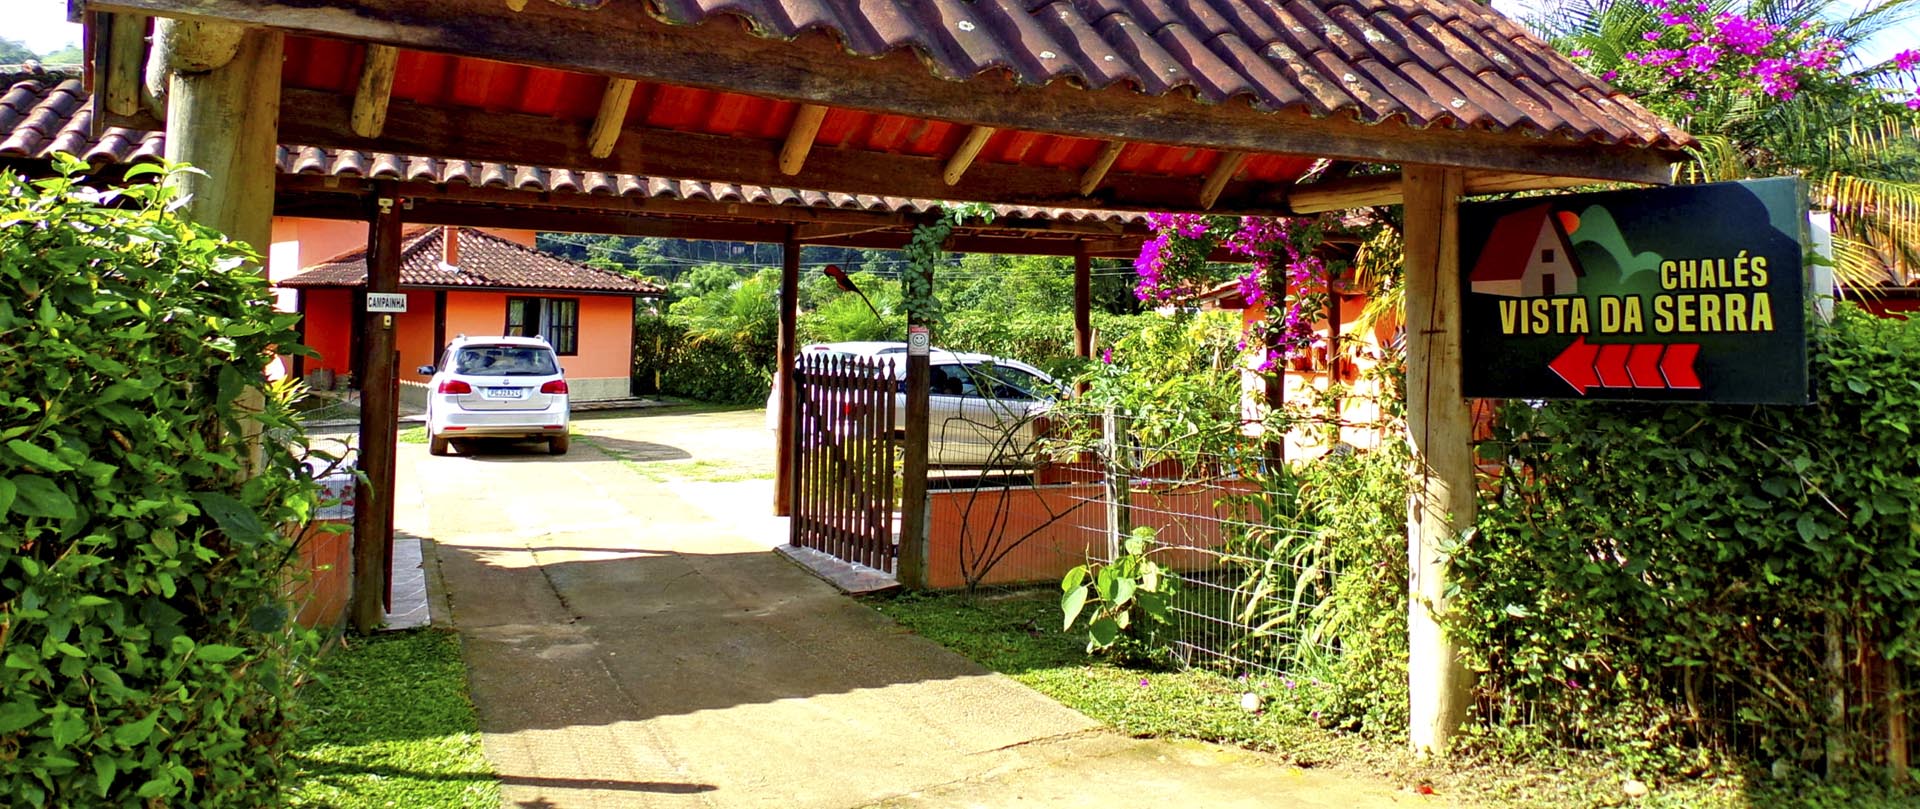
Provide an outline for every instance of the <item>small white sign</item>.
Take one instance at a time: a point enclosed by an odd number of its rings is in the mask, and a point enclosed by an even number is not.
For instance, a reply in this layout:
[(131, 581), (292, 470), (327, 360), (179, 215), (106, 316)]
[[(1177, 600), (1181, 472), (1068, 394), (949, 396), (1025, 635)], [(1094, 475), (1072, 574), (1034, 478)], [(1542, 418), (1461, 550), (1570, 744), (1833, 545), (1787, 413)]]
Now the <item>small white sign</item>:
[(926, 326), (909, 326), (907, 344), (909, 356), (925, 356), (929, 355), (930, 340), (929, 331)]
[(403, 293), (380, 293), (368, 292), (366, 298), (366, 311), (370, 313), (405, 313), (407, 309), (407, 295)]

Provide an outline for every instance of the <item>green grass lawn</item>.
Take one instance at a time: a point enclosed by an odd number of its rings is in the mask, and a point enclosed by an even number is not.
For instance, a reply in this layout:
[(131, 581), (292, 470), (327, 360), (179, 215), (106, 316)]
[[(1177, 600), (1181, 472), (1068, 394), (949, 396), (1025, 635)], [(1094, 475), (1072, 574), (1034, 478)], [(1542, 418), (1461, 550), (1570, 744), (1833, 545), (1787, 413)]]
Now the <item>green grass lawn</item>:
[(1468, 805), (1546, 807), (1628, 805), (1639, 807), (1912, 807), (1920, 804), (1911, 793), (1893, 793), (1875, 786), (1766, 782), (1723, 770), (1706, 777), (1661, 780), (1647, 775), (1652, 794), (1630, 801), (1621, 789), (1625, 779), (1636, 775), (1602, 754), (1537, 748), (1515, 751), (1489, 739), (1467, 739), (1467, 750), (1444, 762), (1419, 761), (1405, 751), (1403, 740), (1329, 730), (1278, 704), (1257, 714), (1240, 707), (1240, 696), (1247, 686), (1229, 676), (1203, 670), (1169, 670), (1127, 667), (1084, 653), (1085, 636), (1061, 632), (1057, 590), (969, 597), (953, 594), (873, 598), (868, 603), (906, 627), (1130, 736), (1198, 739), (1270, 752), (1302, 766), (1329, 768), (1398, 785), (1429, 784), (1440, 798)]
[(499, 784), (482, 754), (457, 635), (445, 630), (424, 629), (348, 639), (347, 644), (322, 656), (314, 679), (301, 688), (299, 723), (291, 753), (298, 770), (287, 789), (288, 805), (298, 807), (438, 809), (456, 807), (497, 807), (501, 802)]

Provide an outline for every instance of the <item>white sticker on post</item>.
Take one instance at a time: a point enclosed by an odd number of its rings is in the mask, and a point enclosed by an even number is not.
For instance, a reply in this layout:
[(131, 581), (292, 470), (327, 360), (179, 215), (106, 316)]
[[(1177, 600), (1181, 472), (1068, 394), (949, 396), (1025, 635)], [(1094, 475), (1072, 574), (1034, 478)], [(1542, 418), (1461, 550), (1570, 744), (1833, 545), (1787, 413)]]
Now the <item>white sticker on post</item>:
[(930, 336), (928, 327), (918, 325), (908, 326), (907, 348), (909, 356), (928, 356), (930, 347)]
[(370, 313), (405, 313), (407, 309), (407, 295), (403, 293), (383, 293), (369, 292), (366, 296), (366, 311)]

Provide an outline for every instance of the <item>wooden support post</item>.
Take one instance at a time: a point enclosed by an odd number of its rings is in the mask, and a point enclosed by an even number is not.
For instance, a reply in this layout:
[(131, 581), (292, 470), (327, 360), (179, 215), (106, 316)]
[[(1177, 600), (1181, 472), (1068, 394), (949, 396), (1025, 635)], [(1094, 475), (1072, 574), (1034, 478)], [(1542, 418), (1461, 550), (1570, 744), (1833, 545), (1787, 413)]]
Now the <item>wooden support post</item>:
[(1199, 206), (1204, 209), (1211, 209), (1218, 200), (1228, 183), (1245, 163), (1248, 154), (1240, 152), (1223, 153), (1219, 162), (1205, 180), (1199, 199)]
[(802, 246), (797, 237), (797, 228), (789, 225), (783, 245), (775, 376), (775, 387), (778, 393), (777, 408), (775, 491), (773, 511), (776, 516), (791, 516), (793, 500), (795, 403), (794, 369), (797, 351), (797, 300), (799, 292), (799, 271)]
[(943, 175), (944, 182), (949, 186), (957, 184), (964, 175), (989, 139), (996, 131), (994, 127), (976, 125), (970, 129), (956, 151), (947, 162)]
[(148, 17), (136, 14), (106, 14), (109, 57), (103, 95), (107, 109), (116, 115), (133, 116), (142, 111), (142, 74), (146, 60), (146, 38)]
[(1099, 186), (1125, 147), (1125, 141), (1107, 141), (1097, 156), (1083, 174), (1078, 191), (1081, 196), (1090, 196)]
[[(358, 462), (360, 477), (354, 513), (352, 619), (355, 630), (370, 633), (383, 623), (386, 610), (393, 525), (398, 416), (396, 342), (393, 315), (368, 313), (363, 318), (364, 374), (360, 381), (361, 397)], [(400, 203), (391, 184), (383, 182), (376, 192), (368, 236), (367, 292), (398, 292), (402, 239)]]
[(1093, 338), (1090, 314), (1091, 304), (1091, 258), (1085, 251), (1074, 255), (1074, 336), (1075, 356), (1085, 359), (1092, 359)]
[[(268, 30), (229, 30), (216, 23), (193, 24), (159, 19), (155, 45), (169, 69), (166, 159), (187, 162), (206, 173), (182, 173), (169, 179), (188, 198), (185, 207), (188, 217), (248, 244), (264, 256), (271, 244), (271, 220), (277, 171), (275, 161), (283, 35)], [(207, 36), (205, 41), (192, 38), (195, 33)]]
[[(212, 23), (190, 26), (174, 21), (157, 20), (172, 36), (155, 35), (155, 52), (171, 68), (165, 158), (189, 163), (205, 173), (176, 173), (165, 180), (183, 195), (185, 217), (249, 245), (264, 257), (270, 247), (276, 173), (276, 124), (279, 108), (283, 34), (259, 29), (248, 30)], [(250, 451), (244, 460), (244, 475), (257, 474), (264, 459), (258, 450), (262, 429), (257, 421), (247, 417), (241, 423)], [(264, 409), (264, 394), (256, 387), (243, 391), (235, 406), (244, 412)]]
[(813, 146), (819, 130), (829, 110), (825, 105), (807, 104), (799, 106), (779, 156), (778, 164), (780, 172), (789, 176), (799, 175)]
[(1465, 184), (1459, 170), (1409, 165), (1404, 171), (1407, 370), (1407, 425), (1412, 452), (1411, 473), (1413, 484), (1409, 513), (1410, 608), (1409, 612), (1410, 742), (1416, 753), (1442, 755), (1467, 714), (1473, 685), (1453, 640), (1445, 635), (1439, 619), (1447, 610), (1448, 568), (1446, 548), (1474, 523), (1476, 503), (1470, 442), (1472, 418), (1461, 388), (1462, 364), (1461, 286), (1457, 238), (1458, 200)]
[(637, 86), (637, 80), (622, 78), (612, 78), (608, 83), (604, 91), (599, 109), (589, 134), (589, 152), (592, 157), (602, 159), (609, 157), (622, 133), (632, 97)]
[[(906, 359), (906, 397), (904, 419), (905, 430), (901, 508), (901, 527), (896, 573), (898, 582), (907, 589), (922, 589), (926, 586), (928, 534), (928, 487), (930, 396), (930, 362), (928, 354), (910, 350)], [(910, 309), (907, 314), (910, 327), (929, 325), (927, 312)], [(933, 280), (931, 267), (920, 267), (909, 264), (905, 273), (925, 273), (924, 280), (930, 291)]]
[(378, 138), (383, 131), (397, 67), (398, 49), (394, 46), (370, 44), (367, 48), (352, 106), (350, 125), (355, 135), (365, 138)]

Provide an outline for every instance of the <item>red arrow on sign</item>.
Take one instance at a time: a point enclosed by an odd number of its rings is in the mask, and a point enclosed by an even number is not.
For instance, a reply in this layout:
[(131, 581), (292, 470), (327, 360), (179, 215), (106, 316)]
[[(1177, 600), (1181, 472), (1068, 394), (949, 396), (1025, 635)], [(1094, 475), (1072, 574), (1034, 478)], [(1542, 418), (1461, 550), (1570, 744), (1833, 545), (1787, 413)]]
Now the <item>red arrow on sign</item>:
[(1703, 387), (1693, 367), (1701, 347), (1697, 344), (1614, 344), (1596, 345), (1587, 343), (1582, 334), (1549, 364), (1549, 369), (1583, 396), (1594, 387), (1614, 388), (1696, 390)]
[(1598, 385), (1599, 381), (1593, 369), (1598, 347), (1587, 343), (1582, 335), (1549, 364), (1549, 368), (1582, 395), (1589, 389)]
[(1694, 363), (1700, 348), (1699, 344), (1675, 344), (1668, 347), (1659, 365), (1668, 387), (1675, 389), (1698, 389), (1702, 387), (1701, 382), (1695, 372)]

